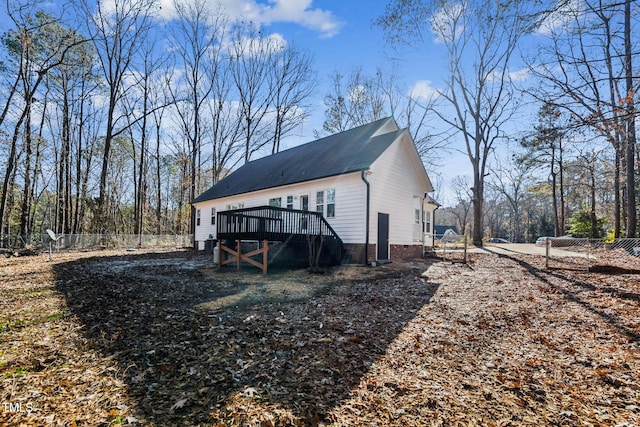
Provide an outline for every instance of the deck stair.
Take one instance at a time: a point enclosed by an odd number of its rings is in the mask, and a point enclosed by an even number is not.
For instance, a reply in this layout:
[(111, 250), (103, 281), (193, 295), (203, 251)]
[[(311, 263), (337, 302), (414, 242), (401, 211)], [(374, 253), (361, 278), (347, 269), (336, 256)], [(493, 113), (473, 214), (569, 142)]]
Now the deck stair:
[[(269, 206), (258, 206), (260, 207), (244, 208), (217, 212), (217, 240), (231, 242), (253, 241), (264, 242), (264, 246), (270, 246), (265, 242), (281, 242), (309, 250), (309, 245), (313, 245), (316, 250), (321, 246), (322, 264), (336, 265), (340, 263), (344, 254), (344, 244), (336, 232), (321, 214), (316, 212), (291, 209)], [(226, 251), (238, 257), (238, 250), (234, 251)], [(263, 258), (266, 264), (266, 250)], [(254, 255), (258, 253), (254, 251)]]

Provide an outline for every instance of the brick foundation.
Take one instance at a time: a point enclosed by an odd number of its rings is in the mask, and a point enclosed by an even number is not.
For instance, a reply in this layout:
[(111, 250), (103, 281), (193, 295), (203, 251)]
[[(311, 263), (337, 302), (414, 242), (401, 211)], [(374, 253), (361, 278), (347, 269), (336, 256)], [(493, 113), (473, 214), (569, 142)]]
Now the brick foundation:
[(422, 244), (414, 245), (395, 245), (391, 244), (390, 247), (390, 258), (393, 260), (397, 259), (400, 260), (408, 260), (413, 259), (422, 258)]
[[(422, 257), (422, 247), (421, 243), (416, 245), (390, 245), (389, 252), (390, 256), (390, 260), (408, 260)], [(343, 259), (343, 263), (352, 264), (364, 264), (365, 250), (365, 244), (345, 244), (344, 246), (347, 253)], [(371, 262), (377, 261), (377, 246), (374, 244), (370, 244), (368, 250), (368, 261)]]

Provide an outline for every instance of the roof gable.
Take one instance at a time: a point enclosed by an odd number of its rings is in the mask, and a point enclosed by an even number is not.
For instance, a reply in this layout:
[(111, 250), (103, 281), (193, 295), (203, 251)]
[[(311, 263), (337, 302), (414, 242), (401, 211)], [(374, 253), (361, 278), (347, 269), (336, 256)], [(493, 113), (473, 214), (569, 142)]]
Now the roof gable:
[(360, 171), (368, 168), (398, 137), (401, 133), (393, 118), (386, 118), (323, 138), (249, 162), (242, 166), (192, 201), (194, 203), (276, 187)]

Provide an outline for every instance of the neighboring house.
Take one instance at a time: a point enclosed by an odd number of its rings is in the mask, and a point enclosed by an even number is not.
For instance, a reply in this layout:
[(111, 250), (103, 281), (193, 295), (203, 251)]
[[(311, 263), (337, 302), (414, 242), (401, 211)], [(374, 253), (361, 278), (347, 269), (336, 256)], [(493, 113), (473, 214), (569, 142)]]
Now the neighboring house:
[(445, 230), (452, 229), (457, 235), (458, 233), (457, 226), (453, 225), (435, 225), (434, 228), (434, 232), (437, 238), (441, 237), (447, 231)]
[[(229, 230), (228, 224), (220, 224), (221, 221), (236, 221), (240, 214), (256, 219), (253, 208), (270, 206), (274, 208), (268, 220), (285, 218), (281, 209), (316, 212), (321, 215), (340, 238), (345, 250), (344, 261), (352, 263), (421, 257), (423, 253), (425, 233), (433, 234), (433, 212), (438, 206), (428, 194), (433, 188), (408, 129), (399, 129), (393, 118), (386, 118), (368, 124), (283, 151), (245, 164), (192, 201), (196, 214), (195, 238), (199, 249), (204, 249), (206, 240), (219, 238), (220, 230)], [(236, 219), (231, 219), (224, 211), (233, 211)], [(262, 222), (260, 226), (264, 229), (264, 218), (260, 218)]]

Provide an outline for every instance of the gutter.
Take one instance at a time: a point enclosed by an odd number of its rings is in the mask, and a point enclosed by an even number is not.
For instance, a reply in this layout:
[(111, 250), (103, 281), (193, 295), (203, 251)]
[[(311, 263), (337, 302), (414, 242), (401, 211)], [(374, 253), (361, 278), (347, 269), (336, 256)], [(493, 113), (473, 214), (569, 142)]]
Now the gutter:
[(365, 229), (366, 227), (365, 236), (365, 265), (369, 265), (368, 257), (370, 226), (370, 182), (366, 179), (365, 174), (369, 169), (361, 169), (361, 180), (365, 183), (367, 188), (366, 193), (366, 210)]

